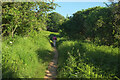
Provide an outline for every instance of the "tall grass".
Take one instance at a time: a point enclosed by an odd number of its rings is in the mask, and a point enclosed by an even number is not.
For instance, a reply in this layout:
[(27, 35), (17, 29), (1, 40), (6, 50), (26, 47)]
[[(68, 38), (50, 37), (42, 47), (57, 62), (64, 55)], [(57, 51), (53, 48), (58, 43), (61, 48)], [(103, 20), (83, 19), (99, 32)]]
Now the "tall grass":
[(16, 36), (12, 42), (9, 38), (7, 39), (2, 39), (5, 41), (2, 41), (2, 66), (3, 78), (43, 78), (45, 74), (45, 71), (47, 67), (50, 60), (52, 59), (53, 53), (52, 54), (53, 49), (50, 44), (48, 39), (48, 35), (51, 33), (46, 31), (42, 31), (39, 33), (35, 33), (35, 32), (31, 34), (31, 32), (28, 37), (26, 37)]
[(95, 44), (88, 42), (77, 41), (59, 40), (58, 43), (58, 50), (59, 54), (58, 65), (58, 77), (61, 78), (120, 78), (120, 71), (119, 73), (120, 65), (120, 57), (119, 48), (114, 48), (111, 46), (96, 46)]

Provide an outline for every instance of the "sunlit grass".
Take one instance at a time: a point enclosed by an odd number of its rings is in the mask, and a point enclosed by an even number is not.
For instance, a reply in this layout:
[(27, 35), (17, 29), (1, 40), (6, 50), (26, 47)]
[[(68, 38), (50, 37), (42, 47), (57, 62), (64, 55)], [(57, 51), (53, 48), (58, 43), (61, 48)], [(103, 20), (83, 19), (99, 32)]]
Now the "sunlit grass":
[(27, 37), (23, 37), (17, 36), (16, 37), (14, 41), (9, 40), (9, 37), (8, 39), (3, 41), (2, 44), (2, 64), (3, 74), (3, 78), (10, 78), (8, 77), (15, 78), (43, 78), (45, 74), (45, 71), (48, 66), (48, 64), (51, 60), (53, 56), (53, 52), (52, 54), (53, 49), (50, 44), (49, 42), (48, 35), (52, 33), (45, 31), (44, 32), (36, 33), (32, 34)]
[(58, 77), (61, 78), (109, 78), (120, 77), (118, 69), (120, 66), (118, 62), (120, 59), (118, 56), (120, 55), (120, 53), (118, 53), (119, 48), (114, 48), (111, 46), (97, 46), (94, 44), (89, 42), (75, 41), (70, 41), (66, 40), (62, 41), (63, 40), (59, 39), (60, 40), (63, 42), (58, 41), (58, 50), (59, 54), (58, 67)]

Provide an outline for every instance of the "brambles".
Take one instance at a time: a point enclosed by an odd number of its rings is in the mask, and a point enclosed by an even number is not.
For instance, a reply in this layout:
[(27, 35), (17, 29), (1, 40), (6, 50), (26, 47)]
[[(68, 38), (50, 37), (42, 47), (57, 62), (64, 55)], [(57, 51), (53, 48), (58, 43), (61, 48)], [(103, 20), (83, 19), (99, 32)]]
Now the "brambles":
[(95, 44), (86, 42), (78, 41), (64, 41), (58, 46), (59, 58), (58, 67), (59, 65), (58, 70), (58, 77), (63, 78), (63, 77), (66, 78), (114, 78), (116, 75), (116, 77), (120, 77), (118, 71), (117, 73), (118, 69), (118, 59), (119, 61), (118, 55), (120, 55), (118, 52), (119, 48), (115, 48), (107, 46), (96, 46)]

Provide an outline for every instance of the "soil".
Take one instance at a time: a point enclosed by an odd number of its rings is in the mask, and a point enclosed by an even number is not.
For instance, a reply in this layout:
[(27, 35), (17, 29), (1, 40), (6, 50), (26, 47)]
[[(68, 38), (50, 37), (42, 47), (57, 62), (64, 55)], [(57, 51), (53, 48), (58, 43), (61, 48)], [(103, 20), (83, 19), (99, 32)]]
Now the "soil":
[(56, 49), (56, 46), (54, 49), (55, 56), (54, 54), (53, 60), (49, 63), (48, 68), (49, 69), (45, 71), (45, 74), (47, 74), (43, 77), (46, 79), (50, 79), (48, 80), (52, 79), (51, 80), (54, 78), (55, 79), (57, 75), (57, 67), (58, 57), (58, 53)]

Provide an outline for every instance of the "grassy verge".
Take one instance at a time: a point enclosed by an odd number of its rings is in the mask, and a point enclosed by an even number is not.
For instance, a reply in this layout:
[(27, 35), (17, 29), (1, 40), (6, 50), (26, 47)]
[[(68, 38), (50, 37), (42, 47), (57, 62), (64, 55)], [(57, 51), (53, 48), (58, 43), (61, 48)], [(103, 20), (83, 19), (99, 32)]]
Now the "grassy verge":
[(53, 57), (53, 52), (52, 54), (53, 48), (51, 46), (50, 42), (49, 44), (49, 40), (48, 36), (52, 33), (45, 31), (41, 31), (43, 32), (31, 34), (27, 37), (23, 37), (17, 36), (12, 41), (8, 38), (9, 39), (3, 39), (2, 44), (2, 66), (3, 78), (43, 78), (45, 74), (45, 71), (48, 65), (48, 64)]
[(60, 38), (62, 39), (57, 39), (59, 40), (57, 44), (58, 44), (58, 46), (57, 48), (59, 53), (58, 66), (58, 77), (61, 78), (117, 78), (119, 77), (120, 79), (120, 71), (119, 73), (120, 65), (120, 57), (119, 48), (114, 48), (110, 46), (97, 46), (92, 43), (88, 42), (76, 41), (71, 41), (67, 40)]

